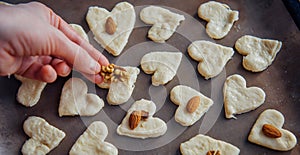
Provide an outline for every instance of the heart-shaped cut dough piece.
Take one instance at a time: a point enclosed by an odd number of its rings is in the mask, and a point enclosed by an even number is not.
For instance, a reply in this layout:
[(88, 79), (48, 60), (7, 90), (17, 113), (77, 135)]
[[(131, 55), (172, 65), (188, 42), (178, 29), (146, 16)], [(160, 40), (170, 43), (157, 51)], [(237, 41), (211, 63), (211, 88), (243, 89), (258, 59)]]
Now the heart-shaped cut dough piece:
[(231, 10), (229, 6), (218, 2), (210, 1), (199, 6), (198, 11), (198, 16), (208, 22), (206, 26), (206, 31), (208, 35), (212, 38), (216, 39), (220, 39), (226, 36), (230, 30), (233, 25), (234, 22), (238, 20), (239, 13), (240, 12)]
[(237, 118), (233, 115), (235, 114), (239, 114), (247, 112), (255, 109), (264, 103), (265, 99), (265, 93), (261, 88), (257, 87), (251, 87), (247, 88), (245, 79), (240, 75), (235, 74), (228, 77), (227, 78), (224, 84), (223, 91), (225, 112), (226, 118)]
[(87, 35), (81, 26), (77, 24), (69, 24), (79, 36), (80, 36), (85, 40), (88, 42), (89, 42), (89, 39)]
[(190, 44), (188, 48), (188, 52), (189, 54), (194, 60), (199, 61), (198, 68), (198, 72), (207, 79), (217, 76), (222, 71), (226, 64), (232, 57), (234, 53), (234, 51), (231, 47), (227, 47), (214, 43), (208, 41), (204, 41), (200, 40), (201, 41), (195, 41)]
[(143, 71), (147, 74), (154, 74), (152, 77), (152, 83), (154, 86), (163, 85), (173, 79), (176, 74), (176, 73), (181, 62), (182, 57), (182, 53), (180, 52), (152, 52), (143, 56), (141, 60), (141, 67)]
[(229, 143), (219, 140), (217, 140), (208, 136), (202, 135), (203, 134), (198, 134), (189, 140), (183, 143), (181, 143), (180, 148), (182, 155), (207, 155), (207, 152), (211, 151), (215, 151), (215, 152), (219, 151), (219, 154), (222, 155), (238, 155), (240, 152), (239, 148)]
[[(151, 101), (143, 99), (142, 99), (138, 101), (134, 102), (128, 111), (127, 114), (120, 125), (119, 125), (117, 129), (117, 133), (120, 135), (124, 135), (129, 137), (145, 139), (146, 138), (153, 137), (157, 137), (163, 135), (167, 130), (167, 126), (165, 122), (159, 118), (153, 117), (154, 114), (156, 110), (156, 104)], [(147, 112), (148, 112), (148, 118), (145, 120), (141, 120), (137, 126), (136, 128), (132, 129), (129, 127), (129, 118), (132, 112), (135, 111), (141, 111), (139, 110), (143, 110)]]
[(150, 6), (141, 10), (140, 15), (140, 19), (147, 24), (151, 24), (152, 26), (148, 32), (148, 37), (155, 42), (162, 43), (163, 43), (173, 35), (180, 23), (182, 21), (185, 19), (184, 16), (170, 11), (161, 7), (154, 6)]
[(35, 105), (36, 105), (40, 98), (41, 94), (47, 83), (45, 82), (35, 80), (26, 78), (19, 75), (15, 75), (15, 78), (22, 82), (22, 83), (18, 90), (17, 97), (18, 102), (27, 107), (31, 107)]
[(92, 155), (116, 155), (118, 154), (118, 150), (115, 146), (110, 143), (104, 141), (108, 134), (108, 130), (106, 125), (102, 122), (100, 121), (96, 121), (89, 125), (89, 126), (85, 132), (80, 136), (72, 147), (69, 153), (69, 155), (77, 155), (81, 154)]
[[(94, 35), (94, 39), (104, 48), (110, 53), (115, 56), (118, 56), (122, 51), (126, 45), (128, 41), (128, 39), (133, 29), (135, 23), (136, 17), (134, 8), (130, 3), (126, 2), (121, 2), (117, 4), (116, 5), (111, 12), (107, 11), (106, 9), (94, 6), (89, 8), (86, 18), (88, 24), (90, 28)], [(106, 31), (106, 27), (105, 29), (106, 21), (110, 16), (116, 25), (116, 31), (112, 34), (108, 34)]]
[[(294, 134), (287, 130), (283, 129), (282, 129), (284, 122), (284, 116), (279, 111), (272, 109), (268, 109), (263, 112), (260, 115), (256, 121), (248, 137), (248, 140), (253, 143), (269, 148), (274, 150), (285, 151), (292, 150), (290, 149), (294, 148), (297, 143), (297, 139)], [(268, 137), (262, 132), (262, 128), (264, 124), (268, 124), (272, 125), (278, 129), (281, 133), (281, 137), (277, 138), (272, 138)]]
[[(192, 125), (201, 118), (204, 113), (207, 112), (213, 103), (213, 101), (209, 98), (205, 96), (201, 93), (196, 90), (184, 85), (178, 85), (173, 88), (170, 93), (170, 98), (172, 102), (179, 106), (176, 111), (175, 116), (175, 120), (179, 123), (184, 126), (188, 126)], [(200, 103), (196, 110), (192, 113), (188, 112), (186, 108), (188, 103), (191, 98), (196, 97), (194, 96), (199, 96), (200, 98)]]
[(103, 82), (100, 84), (97, 85), (101, 88), (109, 89), (107, 96), (107, 100), (110, 105), (119, 105), (124, 103), (128, 101), (131, 96), (133, 91), (135, 87), (135, 83), (138, 75), (140, 72), (139, 68), (135, 67), (125, 66), (124, 68), (122, 65), (122, 69), (123, 67), (129, 75), (128, 79), (125, 79), (123, 82), (118, 80), (119, 81), (107, 83)]
[(90, 116), (94, 115), (100, 111), (104, 105), (103, 101), (100, 97), (95, 94), (87, 93), (89, 91), (85, 82), (79, 78), (70, 78), (64, 85), (62, 91), (60, 99), (59, 109), (58, 109), (60, 117), (65, 116), (72, 116), (76, 115), (85, 116)]
[(44, 155), (48, 153), (53, 149), (59, 145), (59, 144), (65, 136), (64, 132), (51, 125), (46, 121), (42, 118), (35, 116), (29, 116), (25, 121), (23, 125), (24, 132), (30, 137), (23, 145), (21, 150), (22, 154), (27, 155)]
[(282, 45), (282, 42), (277, 40), (263, 39), (256, 37), (248, 35), (245, 35), (237, 40), (235, 44), (235, 47), (238, 52), (244, 56), (243, 59), (243, 64), (244, 68), (250, 71), (255, 72), (260, 72), (264, 70), (269, 66), (271, 65), (275, 58), (277, 54), (280, 50)]

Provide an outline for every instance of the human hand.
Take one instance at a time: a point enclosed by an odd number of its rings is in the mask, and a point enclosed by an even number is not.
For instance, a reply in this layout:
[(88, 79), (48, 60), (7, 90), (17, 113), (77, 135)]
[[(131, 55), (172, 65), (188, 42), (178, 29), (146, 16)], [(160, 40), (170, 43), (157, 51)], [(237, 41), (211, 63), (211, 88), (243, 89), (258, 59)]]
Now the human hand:
[(8, 6), (0, 5), (0, 17), (1, 21), (0, 26), (0, 76), (4, 76), (12, 74), (18, 74), (25, 77), (47, 82), (52, 82), (56, 80), (57, 76), (67, 76), (71, 71), (72, 67), (83, 74), (87, 78), (93, 82), (98, 83), (102, 83), (102, 77), (98, 74), (101, 69), (101, 65), (108, 65), (109, 63), (107, 59), (98, 51), (82, 38), (60, 17), (54, 13), (51, 9), (40, 3), (36, 2), (31, 2), (31, 3)]

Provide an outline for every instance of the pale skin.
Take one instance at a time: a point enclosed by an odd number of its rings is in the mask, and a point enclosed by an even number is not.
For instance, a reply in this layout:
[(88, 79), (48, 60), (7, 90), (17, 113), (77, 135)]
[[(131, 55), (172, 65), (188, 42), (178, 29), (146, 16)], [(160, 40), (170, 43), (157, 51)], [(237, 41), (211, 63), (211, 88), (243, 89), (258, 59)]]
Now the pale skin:
[(32, 3), (21, 4), (10, 6), (0, 5), (0, 17), (1, 21), (0, 26), (0, 76), (5, 76), (13, 74), (17, 74), (25, 77), (50, 83), (55, 81), (58, 76), (66, 77), (71, 71), (73, 69), (80, 72), (88, 79), (96, 83), (101, 83), (103, 80), (99, 73), (103, 64), (105, 66), (109, 64), (108, 60), (102, 54), (86, 41), (79, 36), (63, 19), (54, 13), (51, 9), (40, 3), (36, 2), (30, 2)]

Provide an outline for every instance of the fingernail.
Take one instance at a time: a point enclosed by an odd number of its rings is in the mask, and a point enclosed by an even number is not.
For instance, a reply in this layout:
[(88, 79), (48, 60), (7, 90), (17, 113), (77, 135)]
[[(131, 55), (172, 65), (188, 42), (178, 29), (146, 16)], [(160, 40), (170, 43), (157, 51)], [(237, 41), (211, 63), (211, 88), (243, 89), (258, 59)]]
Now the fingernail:
[(96, 74), (100, 72), (101, 68), (99, 63), (95, 62), (94, 61), (91, 65), (91, 71), (92, 69), (95, 73)]

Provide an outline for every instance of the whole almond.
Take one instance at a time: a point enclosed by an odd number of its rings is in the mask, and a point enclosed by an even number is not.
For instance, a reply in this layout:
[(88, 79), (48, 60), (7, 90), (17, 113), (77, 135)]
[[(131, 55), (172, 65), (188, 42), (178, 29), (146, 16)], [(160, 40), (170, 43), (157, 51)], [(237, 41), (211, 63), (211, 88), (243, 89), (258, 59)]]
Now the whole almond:
[(199, 96), (195, 96), (191, 98), (188, 102), (186, 106), (186, 108), (189, 113), (193, 113), (198, 108), (200, 104), (200, 97)]
[(108, 17), (105, 24), (105, 29), (108, 34), (113, 35), (116, 31), (117, 26), (113, 19), (110, 17)]
[(282, 136), (281, 132), (274, 126), (270, 124), (264, 124), (262, 128), (262, 130), (263, 134), (267, 136), (267, 137), (274, 138), (278, 138)]
[(129, 121), (129, 126), (131, 130), (132, 128), (132, 130), (136, 128), (138, 125), (142, 117), (141, 116), (141, 111), (134, 111), (130, 114)]

